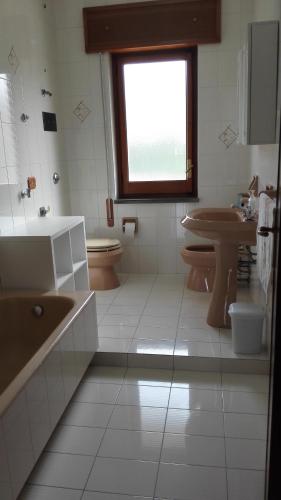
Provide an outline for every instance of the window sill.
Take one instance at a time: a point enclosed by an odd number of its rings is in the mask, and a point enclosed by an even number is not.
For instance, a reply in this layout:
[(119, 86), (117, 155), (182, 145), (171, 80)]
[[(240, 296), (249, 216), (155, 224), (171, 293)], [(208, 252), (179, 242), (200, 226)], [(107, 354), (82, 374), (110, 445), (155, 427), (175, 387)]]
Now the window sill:
[(170, 197), (168, 198), (133, 198), (135, 199), (118, 198), (114, 200), (114, 204), (149, 204), (153, 203), (157, 204), (178, 203), (192, 203), (199, 202), (199, 198), (197, 197), (184, 197), (180, 198), (178, 197), (172, 198), (174, 197)]

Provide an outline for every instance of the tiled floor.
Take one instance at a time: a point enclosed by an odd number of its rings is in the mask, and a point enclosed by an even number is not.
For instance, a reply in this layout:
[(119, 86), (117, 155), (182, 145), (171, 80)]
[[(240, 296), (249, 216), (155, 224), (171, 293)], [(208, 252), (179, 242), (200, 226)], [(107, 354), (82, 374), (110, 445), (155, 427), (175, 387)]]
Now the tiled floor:
[(19, 500), (137, 500), (167, 499), (190, 500), (263, 500), (266, 436), (267, 390), (268, 381), (266, 376), (161, 370), (125, 368), (91, 367), (74, 396), (54, 435), (49, 442)]
[[(247, 356), (233, 354), (231, 339), (231, 330), (214, 328), (207, 325), (206, 318), (210, 298), (210, 294), (190, 291), (185, 287), (185, 277), (181, 275), (121, 275), (121, 287), (110, 291), (97, 292), (97, 309), (98, 313), (100, 353), (122, 353), (127, 366), (135, 366), (136, 358), (140, 361), (142, 355), (158, 355), (158, 366), (164, 368), (174, 368), (178, 369), (187, 368), (185, 365), (187, 358), (191, 359), (206, 358), (210, 361), (217, 362), (217, 366), (213, 364), (209, 369), (221, 369), (219, 360), (238, 360), (253, 359), (256, 363), (267, 359), (267, 353)], [(246, 301), (251, 300), (248, 289), (240, 288), (238, 295), (239, 300)], [(196, 369), (202, 369), (203, 360), (199, 366), (195, 365)]]

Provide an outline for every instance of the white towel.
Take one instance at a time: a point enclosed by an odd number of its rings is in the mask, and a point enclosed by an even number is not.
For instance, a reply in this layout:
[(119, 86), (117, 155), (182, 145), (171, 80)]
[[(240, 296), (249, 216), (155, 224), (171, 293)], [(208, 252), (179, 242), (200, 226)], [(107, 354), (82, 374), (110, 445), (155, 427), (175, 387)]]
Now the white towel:
[[(267, 298), (272, 278), (272, 268), (273, 246), (273, 234), (270, 232), (268, 237), (257, 236), (257, 265), (258, 275), (263, 289), (265, 293)], [(276, 201), (272, 199), (264, 193), (261, 193), (259, 201), (258, 227), (262, 226), (271, 227), (273, 226), (274, 216), (274, 210), (276, 206)]]

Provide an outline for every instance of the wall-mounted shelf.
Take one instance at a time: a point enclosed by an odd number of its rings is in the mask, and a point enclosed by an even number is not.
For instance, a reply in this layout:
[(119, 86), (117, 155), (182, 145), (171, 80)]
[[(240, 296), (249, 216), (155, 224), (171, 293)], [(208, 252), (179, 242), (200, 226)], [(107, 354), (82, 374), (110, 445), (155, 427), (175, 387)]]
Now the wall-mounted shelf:
[(84, 217), (48, 217), (44, 219), (35, 219), (24, 225), (19, 226), (12, 231), (0, 236), (0, 274), (2, 286), (8, 288), (43, 289), (50, 290), (55, 289), (67, 291), (82, 290), (88, 290), (89, 286), (84, 221)]

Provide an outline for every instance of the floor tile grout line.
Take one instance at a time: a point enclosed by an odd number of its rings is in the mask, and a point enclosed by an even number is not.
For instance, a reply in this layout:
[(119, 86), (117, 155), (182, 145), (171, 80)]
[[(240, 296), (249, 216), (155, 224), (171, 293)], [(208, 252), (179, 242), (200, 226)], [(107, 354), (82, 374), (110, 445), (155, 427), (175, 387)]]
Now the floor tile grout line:
[(185, 277), (182, 289), (182, 293), (179, 312), (178, 319), (176, 326), (176, 335), (174, 344), (173, 355), (173, 362), (172, 367), (173, 365), (173, 371), (175, 371), (175, 354), (177, 339), (177, 334), (180, 320), (182, 305), (183, 303), (184, 289), (186, 285), (186, 279)]
[(226, 489), (226, 500), (228, 500), (229, 496), (228, 492), (229, 492), (228, 482), (227, 465), (227, 458), (226, 441), (225, 422), (225, 410), (224, 405), (223, 386), (223, 378), (222, 369), (221, 371), (221, 385), (222, 405), (222, 413), (223, 425), (224, 441), (224, 445), (225, 463), (226, 469), (225, 473)]
[[(143, 307), (143, 310), (140, 316), (139, 317), (138, 323), (136, 326), (135, 334), (140, 325), (141, 319), (143, 316), (144, 311), (148, 301), (150, 295), (154, 284), (156, 280), (156, 276), (155, 276), (150, 288), (150, 290), (145, 301), (145, 303)], [(129, 368), (129, 359), (130, 349), (134, 339), (133, 338), (130, 342), (128, 349), (127, 356), (127, 368)], [(134, 354), (133, 352), (132, 354)]]
[(84, 484), (83, 492), (83, 496), (91, 474), (94, 468), (95, 463), (98, 456), (98, 453), (102, 445), (108, 426), (109, 420), (110, 420), (112, 415), (119, 395), (122, 387), (122, 385), (120, 385), (120, 388), (117, 395), (116, 396), (114, 404), (112, 406), (112, 411), (106, 427), (104, 430), (104, 432), (99, 446), (95, 455), (93, 463), (86, 480)]
[(160, 449), (158, 466), (157, 468), (155, 484), (153, 492), (152, 498), (155, 498), (156, 496), (157, 486), (159, 473), (160, 469), (161, 459), (164, 441), (166, 425), (168, 416), (169, 405), (170, 401), (172, 386), (172, 384), (169, 391), (169, 395), (167, 403), (166, 413), (163, 431), (162, 441)]

